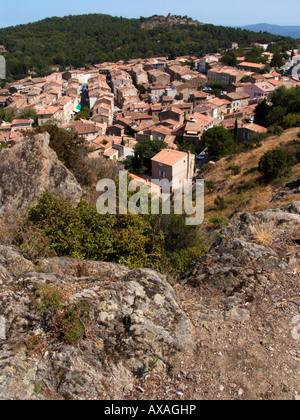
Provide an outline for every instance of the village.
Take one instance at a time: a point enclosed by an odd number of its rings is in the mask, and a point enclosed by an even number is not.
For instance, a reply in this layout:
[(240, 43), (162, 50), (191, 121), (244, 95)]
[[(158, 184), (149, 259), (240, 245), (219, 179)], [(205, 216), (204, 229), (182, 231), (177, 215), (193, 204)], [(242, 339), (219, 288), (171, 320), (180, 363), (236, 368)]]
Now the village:
[[(271, 92), (280, 86), (293, 87), (299, 85), (300, 49), (288, 52), (292, 57), (282, 69), (271, 68), (270, 72), (264, 73), (265, 64), (246, 62), (244, 57), (238, 57), (236, 67), (231, 67), (221, 63), (222, 54), (206, 55), (200, 59), (196, 57), (178, 57), (173, 60), (165, 57), (146, 59), (135, 59), (113, 63), (101, 63), (90, 68), (72, 69), (62, 72), (53, 66), (53, 73), (45, 77), (36, 77), (32, 75), (13, 83), (7, 83), (0, 91), (0, 108), (13, 112), (11, 122), (2, 122), (0, 129), (0, 144), (13, 144), (24, 136), (24, 131), (33, 129), (34, 120), (25, 116), (33, 109), (37, 118), (36, 124), (40, 126), (52, 121), (62, 128), (74, 130), (85, 139), (91, 149), (90, 156), (95, 158), (100, 156), (123, 163), (130, 156), (134, 156), (136, 143), (144, 139), (162, 141), (167, 144), (168, 149), (160, 153), (152, 159), (152, 171), (158, 179), (167, 178), (170, 182), (175, 178), (184, 180), (193, 178), (203, 163), (210, 160), (201, 142), (202, 134), (211, 127), (222, 126), (231, 131), (238, 128), (238, 141), (247, 142), (255, 133), (266, 133), (267, 129), (254, 123), (254, 112), (257, 105)], [(267, 58), (266, 64), (270, 64), (273, 54), (265, 51), (269, 45), (257, 45)], [(150, 183), (149, 174), (143, 174), (135, 178)], [(81, 116), (83, 109), (89, 109), (88, 119)], [(217, 92), (212, 88), (217, 86), (224, 88)], [(232, 43), (232, 49), (238, 49), (238, 44)], [(0, 50), (5, 50), (4, 46), (0, 46)]]

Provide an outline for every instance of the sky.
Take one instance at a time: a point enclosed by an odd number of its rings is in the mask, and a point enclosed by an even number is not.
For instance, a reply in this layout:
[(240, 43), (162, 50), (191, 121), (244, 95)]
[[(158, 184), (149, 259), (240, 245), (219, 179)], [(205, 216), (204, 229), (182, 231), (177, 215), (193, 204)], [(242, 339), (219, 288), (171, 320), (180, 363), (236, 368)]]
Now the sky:
[(11, 0), (7, 1), (1, 0), (0, 11), (0, 27), (3, 27), (36, 21), (48, 17), (95, 13), (100, 13), (131, 18), (147, 17), (156, 14), (165, 16), (169, 13), (176, 15), (186, 15), (202, 22), (226, 26), (241, 26), (258, 23), (266, 23), (282, 25), (300, 25), (299, 19), (300, 13), (300, 0), (229, 0), (151, 0), (147, 2), (139, 0), (59, 0)]

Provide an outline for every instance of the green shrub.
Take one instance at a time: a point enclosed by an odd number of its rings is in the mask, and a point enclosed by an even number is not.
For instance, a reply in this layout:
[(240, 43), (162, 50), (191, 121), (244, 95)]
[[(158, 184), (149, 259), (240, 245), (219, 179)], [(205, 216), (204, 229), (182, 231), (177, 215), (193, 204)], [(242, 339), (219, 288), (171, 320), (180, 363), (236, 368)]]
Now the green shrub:
[[(37, 304), (38, 314), (43, 317), (45, 327), (47, 331), (55, 333), (56, 336), (68, 342), (73, 343), (84, 337), (89, 323), (89, 310), (80, 303), (70, 303), (64, 290), (56, 286), (52, 286), (47, 284), (40, 284), (37, 289), (38, 295), (38, 302)], [(35, 340), (31, 345), (35, 345)]]
[(210, 223), (212, 223), (214, 228), (217, 229), (219, 229), (223, 227), (228, 225), (230, 220), (224, 217), (215, 217), (210, 219)]
[(242, 168), (240, 166), (236, 165), (230, 165), (228, 169), (232, 171), (233, 175), (235, 175), (235, 176), (240, 174), (242, 170)]
[(213, 193), (211, 192), (215, 191), (216, 187), (216, 185), (214, 181), (209, 180), (205, 182), (205, 185), (207, 189), (210, 192), (208, 193)]
[(228, 206), (227, 205), (225, 201), (225, 198), (220, 196), (219, 196), (215, 199), (214, 203), (220, 211), (226, 210)]
[(263, 175), (266, 181), (271, 181), (277, 178), (281, 175), (286, 171), (288, 166), (287, 157), (287, 152), (283, 149), (278, 147), (278, 148), (269, 151), (260, 159), (259, 166), (259, 170)]
[[(106, 261), (123, 264), (130, 268), (143, 267), (150, 267), (165, 273), (171, 273), (175, 277), (180, 276), (188, 265), (202, 256), (204, 251), (202, 237), (197, 226), (186, 226), (185, 215), (130, 215), (99, 215), (95, 206), (82, 202), (75, 209), (68, 201), (52, 196), (49, 192), (45, 192), (43, 196), (38, 200), (38, 204), (30, 209), (28, 220), (32, 227), (37, 230), (48, 245), (50, 250), (59, 256), (71, 257), (84, 260)], [(88, 267), (78, 266), (77, 274), (81, 276), (88, 272)]]

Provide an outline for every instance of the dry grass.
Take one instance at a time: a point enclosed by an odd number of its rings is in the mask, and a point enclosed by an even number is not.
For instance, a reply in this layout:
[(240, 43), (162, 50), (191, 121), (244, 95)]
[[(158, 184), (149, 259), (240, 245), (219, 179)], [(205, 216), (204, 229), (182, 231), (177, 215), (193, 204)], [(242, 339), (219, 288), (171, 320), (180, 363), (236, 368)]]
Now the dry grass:
[(268, 226), (266, 226), (262, 225), (255, 228), (255, 232), (253, 236), (253, 239), (255, 243), (265, 246), (271, 246), (271, 245), (275, 238), (276, 231)]

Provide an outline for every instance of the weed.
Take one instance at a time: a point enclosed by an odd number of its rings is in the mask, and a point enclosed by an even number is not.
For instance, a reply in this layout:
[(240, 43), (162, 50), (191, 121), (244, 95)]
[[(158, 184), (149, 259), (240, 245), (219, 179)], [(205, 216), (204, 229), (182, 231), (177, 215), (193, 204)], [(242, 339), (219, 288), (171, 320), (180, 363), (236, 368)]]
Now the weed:
[(275, 231), (269, 227), (262, 225), (256, 228), (253, 236), (254, 242), (264, 246), (270, 246), (272, 243), (274, 239)]
[(80, 303), (70, 303), (63, 290), (55, 286), (50, 286), (46, 284), (38, 285), (39, 298), (38, 307), (38, 313), (43, 317), (44, 323), (49, 332), (54, 332), (59, 337), (68, 342), (73, 343), (84, 337), (87, 328), (89, 324), (88, 308)]

